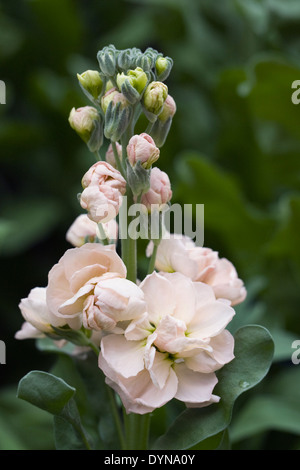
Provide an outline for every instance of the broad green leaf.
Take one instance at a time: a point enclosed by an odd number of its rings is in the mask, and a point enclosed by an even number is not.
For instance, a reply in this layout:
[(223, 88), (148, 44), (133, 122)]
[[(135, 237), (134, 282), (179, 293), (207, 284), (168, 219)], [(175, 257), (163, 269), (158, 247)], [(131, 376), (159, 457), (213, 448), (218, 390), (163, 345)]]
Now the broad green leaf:
[(84, 445), (80, 432), (72, 426), (69, 421), (65, 419), (60, 416), (54, 416), (54, 434), (55, 446), (56, 450), (86, 450), (86, 445)]
[[(76, 389), (67, 384), (64, 380), (51, 374), (41, 371), (31, 371), (21, 380), (19, 384), (17, 396), (22, 399), (54, 415), (54, 417), (59, 417), (57, 428), (61, 429), (62, 425), (65, 421), (69, 424), (68, 426), (64, 424), (64, 428), (68, 427), (71, 431), (72, 439), (70, 439), (70, 449), (74, 442), (74, 435), (76, 438), (76, 447), (77, 449), (80, 441), (80, 448), (87, 449), (91, 448), (88, 437), (83, 429), (80, 416), (74, 397)], [(64, 448), (66, 444), (65, 438), (62, 444), (58, 443), (62, 433), (57, 430), (56, 437), (56, 441), (60, 447)]]
[(63, 380), (49, 373), (41, 371), (31, 371), (24, 377), (23, 377), (19, 383), (17, 394), (18, 397), (52, 414), (60, 414), (68, 402), (74, 395), (76, 390), (70, 386)]
[(234, 403), (241, 394), (255, 386), (264, 378), (268, 371), (272, 361), (274, 348), (272, 339), (269, 333), (265, 328), (255, 325), (249, 325), (239, 329), (235, 335), (235, 359), (220, 370), (217, 375), (219, 381), (214, 391), (215, 394), (221, 397), (220, 402), (204, 408), (196, 409), (187, 409), (176, 419), (166, 433), (155, 442), (153, 448), (156, 449), (187, 449), (192, 447), (204, 440), (219, 433), (227, 428), (231, 420), (232, 411)]

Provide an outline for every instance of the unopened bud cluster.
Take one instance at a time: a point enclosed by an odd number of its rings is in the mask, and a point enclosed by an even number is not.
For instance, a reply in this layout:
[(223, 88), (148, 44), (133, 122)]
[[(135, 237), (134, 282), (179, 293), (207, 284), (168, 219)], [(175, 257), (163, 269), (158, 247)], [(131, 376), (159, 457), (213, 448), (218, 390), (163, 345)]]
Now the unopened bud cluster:
[(127, 146), (130, 136), (134, 135), (134, 127), (142, 114), (147, 118), (151, 131), (148, 132), (154, 140), (157, 147), (161, 147), (164, 143), (170, 128), (171, 122), (176, 109), (175, 102), (170, 110), (170, 103), (174, 102), (173, 98), (169, 95), (167, 86), (164, 82), (170, 74), (174, 61), (169, 57), (165, 57), (155, 49), (149, 47), (143, 52), (137, 48), (130, 48), (118, 51), (112, 44), (97, 52), (98, 70), (89, 70), (77, 75), (79, 86), (92, 105), (72, 110), (69, 120), (71, 126), (86, 143), (91, 152), (98, 153), (105, 141), (104, 137), (110, 141), (116, 143), (123, 140)]

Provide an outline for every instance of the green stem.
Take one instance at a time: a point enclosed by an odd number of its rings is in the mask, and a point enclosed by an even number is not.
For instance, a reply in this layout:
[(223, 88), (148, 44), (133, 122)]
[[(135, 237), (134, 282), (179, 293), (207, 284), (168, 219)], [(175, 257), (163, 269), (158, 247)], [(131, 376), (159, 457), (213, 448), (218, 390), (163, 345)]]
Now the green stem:
[(149, 134), (149, 136), (151, 132), (154, 125), (154, 122), (150, 122), (150, 120), (145, 131), (145, 133)]
[[(114, 391), (108, 386), (106, 386), (106, 390), (109, 400), (111, 408), (112, 413), (116, 427), (121, 447), (122, 450), (126, 449), (126, 443), (123, 431), (122, 423), (118, 409), (117, 403), (116, 403)], [(95, 354), (98, 359), (99, 352), (100, 352), (98, 347), (91, 341), (90, 340), (89, 345), (89, 346)]]
[(103, 161), (106, 159), (102, 157), (99, 151), (95, 151), (94, 154), (96, 161)]
[(151, 414), (150, 413), (142, 415), (132, 413), (124, 416), (125, 427), (127, 447), (127, 450), (148, 450), (149, 431)]
[(108, 245), (109, 243), (109, 241), (107, 237), (104, 229), (102, 224), (100, 222), (98, 225), (99, 233), (100, 231), (101, 241), (102, 241), (104, 245)]
[(128, 207), (132, 206), (133, 200), (133, 196), (129, 187), (126, 194), (126, 200), (124, 200), (121, 206), (119, 214), (119, 227), (121, 243), (121, 251), (122, 259), (127, 269), (127, 279), (135, 283), (137, 275), (137, 266), (136, 239), (130, 237), (129, 228), (130, 223), (133, 218), (128, 216)]
[(150, 274), (154, 271), (155, 267), (155, 262), (158, 248), (158, 244), (154, 243), (153, 244), (153, 251), (150, 260), (148, 268), (148, 273), (146, 274)]
[(113, 151), (117, 167), (117, 168), (120, 172), (124, 178), (125, 179), (126, 179), (126, 175), (122, 164), (117, 150), (116, 143), (112, 141), (111, 142)]
[(126, 449), (126, 441), (124, 436), (123, 427), (121, 421), (119, 412), (115, 397), (114, 391), (108, 386), (106, 386), (106, 390), (109, 398), (110, 403), (113, 416), (117, 431), (121, 447), (121, 451)]

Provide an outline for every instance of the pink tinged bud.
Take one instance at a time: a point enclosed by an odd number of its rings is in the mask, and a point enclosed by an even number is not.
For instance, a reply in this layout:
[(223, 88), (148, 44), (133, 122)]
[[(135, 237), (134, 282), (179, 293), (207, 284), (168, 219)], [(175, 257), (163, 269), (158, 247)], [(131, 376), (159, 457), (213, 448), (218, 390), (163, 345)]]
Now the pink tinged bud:
[(95, 107), (90, 106), (86, 106), (77, 109), (73, 108), (70, 113), (69, 117), (69, 121), (70, 125), (87, 144), (94, 129), (94, 122), (99, 120), (99, 116), (98, 112)]
[(158, 159), (160, 154), (160, 150), (156, 146), (154, 141), (150, 135), (143, 133), (139, 135), (134, 135), (130, 140), (127, 147), (128, 160), (133, 168), (139, 160), (145, 169), (149, 169), (152, 165)]
[(119, 171), (107, 162), (99, 161), (92, 166), (84, 176), (82, 180), (82, 185), (84, 189), (81, 195), (80, 202), (82, 208), (88, 211), (88, 215), (90, 219), (97, 223), (105, 223), (115, 218), (119, 211), (122, 201), (122, 197), (126, 191), (126, 182)]
[(152, 81), (147, 87), (144, 94), (143, 99), (143, 103), (145, 111), (156, 116), (159, 115), (162, 110), (165, 101), (168, 95), (168, 87), (164, 83), (157, 81)]
[(157, 167), (156, 167), (151, 170), (150, 179), (150, 187), (149, 191), (142, 195), (141, 199), (141, 203), (145, 205), (150, 213), (151, 209), (151, 206), (155, 206), (157, 210), (157, 206), (161, 206), (168, 203), (172, 197), (172, 193), (170, 181), (168, 175)]
[(171, 97), (173, 96), (168, 95), (165, 102), (164, 103), (162, 110), (158, 117), (159, 120), (163, 122), (165, 122), (170, 118), (172, 119), (174, 115), (176, 112), (176, 105), (175, 100)]
[(111, 101), (114, 105), (118, 105), (116, 104), (121, 103), (121, 109), (129, 105), (129, 104), (124, 95), (121, 93), (115, 88), (110, 88), (101, 99), (101, 104), (102, 110), (106, 113), (108, 107)]

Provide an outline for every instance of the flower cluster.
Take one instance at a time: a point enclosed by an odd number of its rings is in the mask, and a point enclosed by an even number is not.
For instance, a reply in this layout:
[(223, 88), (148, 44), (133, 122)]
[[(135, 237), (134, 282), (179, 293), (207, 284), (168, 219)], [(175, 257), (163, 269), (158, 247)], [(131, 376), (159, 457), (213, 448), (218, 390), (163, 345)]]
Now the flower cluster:
[[(66, 237), (72, 246), (50, 270), (46, 287), (32, 289), (27, 298), (22, 299), (19, 306), (25, 322), (16, 334), (17, 339), (42, 337), (47, 336), (55, 340), (63, 339), (85, 347), (93, 340), (98, 349), (98, 364), (106, 379), (106, 383), (119, 395), (127, 413), (146, 414), (176, 398), (190, 407), (203, 407), (221, 399), (213, 393), (217, 380), (216, 371), (234, 358), (234, 339), (226, 327), (235, 314), (233, 306), (245, 300), (246, 290), (233, 265), (210, 248), (197, 247), (191, 238), (167, 233), (163, 226), (162, 208), (171, 201), (172, 191), (169, 176), (156, 165), (176, 111), (176, 105), (164, 82), (170, 73), (173, 61), (149, 47), (144, 53), (135, 48), (120, 51), (111, 45), (98, 52), (99, 71), (90, 70), (78, 75), (79, 85), (93, 105), (71, 110), (69, 118), (70, 125), (80, 136), (97, 159), (82, 177), (82, 191), (79, 198), (81, 208), (86, 212), (78, 216), (67, 232)], [(148, 233), (149, 242), (146, 255), (151, 258), (148, 272), (141, 281), (137, 280), (137, 240), (128, 238), (128, 227), (121, 224), (126, 206), (123, 202), (126, 196), (130, 203), (139, 202), (144, 206), (147, 217), (155, 210), (159, 213), (160, 235), (155, 241)], [(145, 132), (134, 133), (140, 116), (148, 121)], [(106, 151), (101, 152), (106, 138)]]

